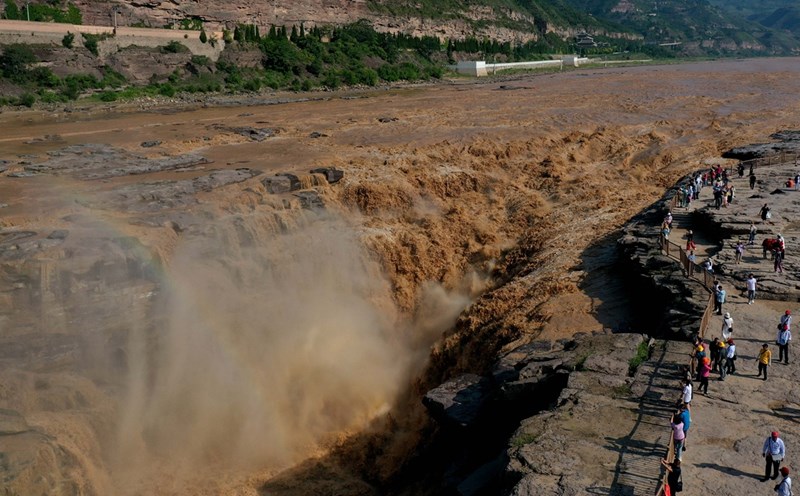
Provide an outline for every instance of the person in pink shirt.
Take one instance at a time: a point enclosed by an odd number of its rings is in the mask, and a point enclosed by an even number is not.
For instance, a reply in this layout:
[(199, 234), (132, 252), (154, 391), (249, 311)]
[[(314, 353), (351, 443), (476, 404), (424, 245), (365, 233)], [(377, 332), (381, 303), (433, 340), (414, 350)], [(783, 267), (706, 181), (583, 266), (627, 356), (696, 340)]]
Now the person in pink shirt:
[(711, 370), (711, 362), (709, 357), (704, 357), (700, 365), (699, 370), (700, 384), (697, 391), (702, 391), (704, 395), (707, 395), (708, 389), (709, 378)]
[(683, 421), (679, 414), (674, 414), (671, 420), (670, 425), (673, 431), (674, 450), (676, 459), (681, 460), (682, 458), (683, 446), (683, 442), (685, 438), (685, 434), (683, 430)]

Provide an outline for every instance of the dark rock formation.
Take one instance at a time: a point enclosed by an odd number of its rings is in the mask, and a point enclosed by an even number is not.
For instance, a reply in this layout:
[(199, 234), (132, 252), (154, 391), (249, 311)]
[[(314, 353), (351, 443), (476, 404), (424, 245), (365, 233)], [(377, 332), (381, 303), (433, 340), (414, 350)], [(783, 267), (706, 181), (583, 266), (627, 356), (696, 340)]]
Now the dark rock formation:
[(321, 174), (325, 175), (326, 179), (329, 184), (333, 184), (336, 183), (343, 178), (344, 172), (333, 167), (326, 167), (322, 168), (316, 168), (311, 170), (310, 173), (315, 174)]
[(800, 153), (800, 131), (795, 131), (787, 130), (772, 134), (770, 137), (777, 140), (782, 140), (778, 142), (754, 144), (733, 148), (723, 153), (721, 157), (742, 160), (747, 160), (764, 157), (783, 152)]

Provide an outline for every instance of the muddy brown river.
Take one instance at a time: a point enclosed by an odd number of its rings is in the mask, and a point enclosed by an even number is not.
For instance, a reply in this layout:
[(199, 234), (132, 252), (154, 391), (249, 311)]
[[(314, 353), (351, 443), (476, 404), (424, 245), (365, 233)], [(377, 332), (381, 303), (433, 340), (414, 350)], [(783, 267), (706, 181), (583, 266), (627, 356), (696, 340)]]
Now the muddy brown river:
[[(425, 86), (303, 95), (269, 95), (222, 105), (147, 103), (0, 112), (0, 441), (5, 458), (0, 474), (13, 494), (373, 494), (413, 455), (429, 422), (420, 404), (420, 394), (456, 371), (482, 371), (502, 348), (536, 338), (557, 339), (581, 331), (622, 327), (635, 318), (614, 275), (613, 232), (683, 175), (706, 164), (721, 162), (720, 153), (734, 146), (763, 141), (780, 129), (800, 129), (800, 60), (785, 58), (591, 69), (481, 81), (456, 80)], [(276, 474), (304, 462), (322, 468), (300, 471), (269, 491), (263, 488)], [(276, 190), (276, 173), (295, 176), (293, 191)], [(331, 167), (345, 172), (334, 184), (312, 169)]]

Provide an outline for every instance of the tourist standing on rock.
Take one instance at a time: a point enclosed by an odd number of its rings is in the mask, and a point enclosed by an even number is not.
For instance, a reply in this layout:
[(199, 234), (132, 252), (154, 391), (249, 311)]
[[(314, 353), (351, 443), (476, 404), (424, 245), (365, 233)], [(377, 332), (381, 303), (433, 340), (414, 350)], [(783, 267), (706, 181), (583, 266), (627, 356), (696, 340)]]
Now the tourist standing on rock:
[(778, 329), (780, 330), (783, 328), (791, 329), (791, 324), (792, 320), (791, 311), (787, 309), (784, 314), (785, 315), (782, 315), (779, 321)]
[(709, 349), (712, 367), (712, 372), (716, 372), (718, 366), (720, 362), (720, 341), (719, 337), (715, 336), (709, 346), (711, 348)]
[(750, 226), (749, 230), (749, 234), (748, 245), (755, 245), (755, 238), (757, 231), (757, 229), (754, 222), (752, 220)]
[(692, 380), (688, 378), (684, 380), (684, 386), (682, 392), (681, 400), (685, 408), (690, 411), (691, 409), (690, 405), (693, 398)]
[(717, 345), (717, 358), (714, 364), (714, 369), (718, 372), (722, 373), (722, 368), (723, 368), (727, 353), (727, 345), (725, 340), (718, 340)]
[(753, 274), (751, 273), (746, 281), (747, 294), (748, 298), (748, 304), (752, 304), (754, 302), (756, 291), (757, 281)]
[(794, 189), (797, 190), (795, 191), (800, 190), (800, 173), (797, 173), (794, 178), (795, 182)]
[[(762, 481), (766, 481), (770, 478), (775, 479), (778, 477), (780, 464), (785, 456), (785, 446), (783, 440), (779, 438), (779, 432), (773, 431), (763, 444), (762, 455), (766, 460), (765, 474)], [(770, 476), (773, 471), (774, 475)]]
[(749, 181), (750, 189), (753, 190), (755, 186), (756, 182), (756, 177), (754, 173), (752, 172), (752, 168), (751, 171), (749, 178)]
[(736, 347), (733, 339), (728, 338), (727, 343), (727, 348), (725, 361), (725, 365), (721, 369), (721, 375), (720, 379), (724, 381), (726, 374), (734, 374), (736, 371), (735, 365), (736, 355)]
[(791, 332), (787, 325), (781, 325), (777, 336), (776, 343), (779, 348), (779, 362), (783, 360), (785, 364), (789, 365), (789, 355), (788, 350), (791, 339)]
[(743, 163), (741, 162), (740, 162), (737, 167), (738, 174), (740, 178), (743, 178), (744, 176), (745, 167)]
[(766, 202), (759, 212), (759, 215), (762, 221), (766, 222), (767, 220), (771, 219), (772, 215), (771, 213), (771, 209)]
[(672, 417), (670, 424), (673, 431), (673, 439), (674, 443), (675, 459), (680, 460), (682, 459), (682, 451), (683, 443), (685, 436), (683, 429), (684, 425), (681, 418), (679, 414), (675, 413)]
[(726, 312), (723, 319), (721, 331), (723, 339), (726, 341), (732, 336), (733, 330), (733, 320), (729, 312)]
[(702, 391), (704, 395), (708, 395), (708, 390), (709, 378), (711, 370), (711, 359), (705, 356), (699, 366), (699, 374), (700, 383), (698, 391)]
[(771, 352), (768, 347), (768, 343), (764, 343), (760, 352), (757, 359), (758, 363), (758, 373), (757, 377), (759, 377), (763, 374), (763, 380), (766, 381), (768, 376), (768, 368), (771, 363)]
[(689, 411), (686, 407), (682, 405), (679, 412), (682, 421), (684, 425), (683, 429), (684, 431), (684, 440), (682, 448), (682, 452), (687, 450), (687, 446), (688, 432), (690, 428), (691, 424), (691, 415)]
[(670, 228), (669, 224), (665, 220), (662, 224), (661, 229), (661, 234), (664, 240), (669, 240)]
[(783, 273), (782, 265), (784, 254), (784, 252), (776, 248), (774, 251), (774, 272), (779, 273)]
[(726, 300), (726, 292), (721, 285), (717, 285), (715, 292), (715, 306), (714, 310), (716, 311), (718, 315), (722, 315), (722, 307)]
[(780, 473), (784, 476), (780, 483), (776, 485), (774, 489), (777, 493), (778, 496), (794, 496), (791, 487), (791, 478), (789, 477), (790, 469), (785, 466), (780, 468)]
[(670, 229), (672, 229), (673, 219), (673, 215), (672, 217), (671, 211), (668, 211), (664, 219), (664, 221)]
[(676, 457), (670, 465), (665, 458), (661, 460), (662, 465), (664, 466), (668, 473), (667, 478), (667, 485), (669, 488), (671, 496), (683, 490), (681, 464), (681, 460)]
[(742, 240), (738, 241), (735, 247), (735, 264), (739, 264), (741, 263), (744, 251), (744, 245), (742, 241), (740, 241)]

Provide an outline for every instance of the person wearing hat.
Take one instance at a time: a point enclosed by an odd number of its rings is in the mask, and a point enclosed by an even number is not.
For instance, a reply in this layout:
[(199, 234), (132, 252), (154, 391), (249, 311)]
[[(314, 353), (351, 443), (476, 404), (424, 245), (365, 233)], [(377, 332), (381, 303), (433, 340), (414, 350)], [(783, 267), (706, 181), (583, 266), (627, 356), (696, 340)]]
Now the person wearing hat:
[(792, 496), (791, 482), (791, 478), (789, 477), (790, 471), (789, 467), (781, 467), (780, 472), (783, 476), (783, 478), (780, 483), (775, 486), (774, 490), (777, 492), (778, 496)]
[(731, 337), (733, 330), (733, 320), (729, 312), (725, 312), (723, 320), (722, 325), (721, 331), (723, 340), (727, 340)]
[(764, 343), (760, 352), (757, 359), (758, 363), (758, 373), (757, 377), (761, 376), (763, 371), (763, 380), (766, 381), (768, 374), (768, 368), (771, 363), (771, 352), (768, 347), (768, 343)]
[[(762, 481), (767, 481), (770, 477), (775, 480), (778, 476), (780, 463), (785, 458), (785, 445), (783, 441), (779, 436), (779, 432), (773, 431), (770, 436), (765, 440), (762, 451), (762, 456), (766, 459), (765, 474)], [(770, 476), (773, 471), (774, 475)]]
[(701, 362), (698, 369), (698, 375), (700, 380), (700, 384), (697, 391), (702, 391), (705, 396), (708, 392), (709, 377), (711, 369), (711, 359), (708, 357), (704, 357)]
[(729, 338), (727, 341), (727, 346), (725, 362), (724, 366), (720, 369), (720, 380), (724, 380), (726, 375), (735, 373), (735, 369), (736, 347), (733, 339)]
[(788, 329), (792, 328), (791, 327), (792, 316), (791, 315), (791, 311), (787, 309), (784, 314), (780, 319), (778, 328), (780, 329), (784, 326)]

